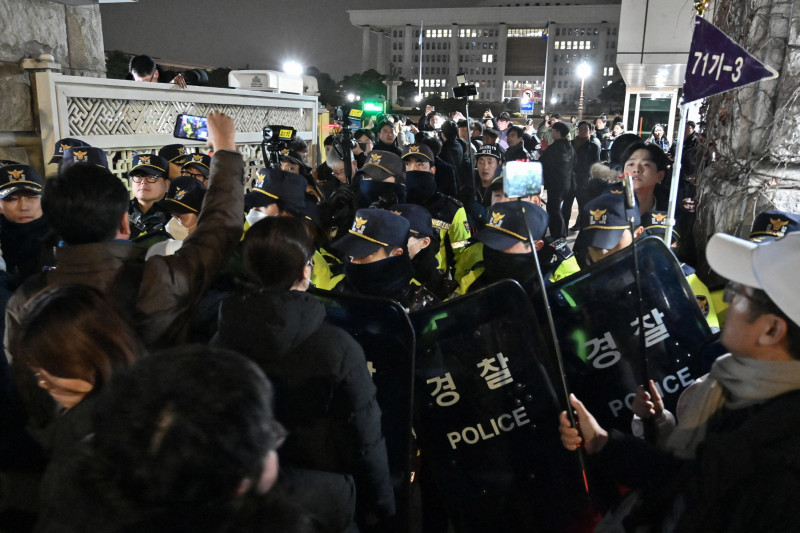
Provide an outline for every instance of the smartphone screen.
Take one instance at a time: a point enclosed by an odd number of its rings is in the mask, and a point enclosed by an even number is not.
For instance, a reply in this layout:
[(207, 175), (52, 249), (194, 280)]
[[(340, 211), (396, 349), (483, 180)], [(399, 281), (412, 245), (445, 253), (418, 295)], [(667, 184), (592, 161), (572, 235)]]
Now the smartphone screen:
[(543, 177), (541, 163), (535, 162), (509, 161), (505, 166), (503, 170), (503, 184), (504, 194), (510, 198), (517, 198), (541, 194)]
[(208, 139), (207, 117), (201, 116), (197, 116), (185, 114), (179, 114), (176, 119), (173, 135), (178, 138), (193, 140), (199, 140), (204, 141)]

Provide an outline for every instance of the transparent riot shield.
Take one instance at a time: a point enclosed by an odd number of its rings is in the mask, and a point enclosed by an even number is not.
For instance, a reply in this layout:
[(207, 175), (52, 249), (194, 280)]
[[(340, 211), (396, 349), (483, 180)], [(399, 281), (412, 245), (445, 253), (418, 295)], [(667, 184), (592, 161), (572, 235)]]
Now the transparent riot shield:
[(337, 294), (324, 291), (313, 291), (314, 296), (326, 307), (328, 321), (348, 332), (363, 348), (369, 369), (377, 390), (377, 399), (382, 412), (382, 429), (386, 442), (389, 464), (397, 502), (397, 513), (394, 525), (394, 531), (408, 531), (411, 472), (411, 459), (416, 452), (412, 448), (412, 435), (411, 431), (415, 337), (408, 316), (400, 304), (392, 300), (351, 295)]
[(570, 387), (605, 428), (615, 428), (630, 433), (632, 413), (630, 408), (637, 386), (644, 383), (645, 378), (653, 379), (660, 390), (667, 408), (673, 411), (680, 393), (702, 374), (699, 349), (711, 334), (705, 319), (675, 257), (661, 240), (654, 236), (637, 241), (644, 315), (645, 355), (640, 354), (638, 294), (636, 289), (632, 248), (628, 248), (612, 255), (584, 270), (550, 286), (548, 292)]
[(417, 337), (415, 376), (415, 429), (422, 453), (423, 473), (431, 472), (437, 491), (455, 530), (460, 532), (565, 531), (586, 503), (576, 456), (565, 450), (559, 441), (558, 422), (559, 402), (541, 361), (552, 358), (552, 347), (545, 343), (528, 297), (517, 282), (505, 280), (471, 294), (410, 315)]

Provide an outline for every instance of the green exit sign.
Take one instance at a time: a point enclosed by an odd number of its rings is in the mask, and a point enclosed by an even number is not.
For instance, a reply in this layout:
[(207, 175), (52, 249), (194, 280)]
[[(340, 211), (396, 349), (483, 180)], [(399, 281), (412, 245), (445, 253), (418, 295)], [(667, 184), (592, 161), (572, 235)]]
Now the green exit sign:
[(363, 106), (363, 112), (384, 112), (384, 104), (380, 102), (364, 101)]

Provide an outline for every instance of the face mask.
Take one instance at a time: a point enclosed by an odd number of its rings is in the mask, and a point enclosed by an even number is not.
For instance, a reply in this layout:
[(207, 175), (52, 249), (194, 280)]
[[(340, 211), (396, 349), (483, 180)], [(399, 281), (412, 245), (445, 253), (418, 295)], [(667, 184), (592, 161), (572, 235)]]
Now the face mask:
[(407, 201), (411, 203), (421, 204), (426, 202), (433, 196), (436, 191), (436, 184), (434, 174), (430, 172), (422, 171), (406, 171), (406, 178)]
[(401, 184), (381, 181), (360, 179), (359, 184), (359, 191), (358, 208), (368, 208), (375, 204), (379, 207), (385, 208), (400, 203), (406, 203), (406, 187)]
[(168, 233), (172, 236), (173, 239), (181, 241), (185, 240), (188, 236), (188, 229), (182, 225), (179, 219), (172, 217), (168, 223), (166, 228)]
[(344, 272), (347, 282), (359, 293), (372, 296), (385, 297), (396, 299), (402, 298), (408, 287), (413, 274), (412, 266), (407, 254), (397, 255), (376, 262), (364, 264), (355, 264), (349, 261), (345, 261)]
[(246, 220), (251, 227), (257, 222), (268, 216), (264, 213), (254, 208), (248, 212), (246, 216)]
[(488, 246), (484, 245), (483, 249), (483, 253), (485, 268), (483, 275), (487, 276), (487, 281), (494, 282), (504, 279), (510, 279), (518, 281), (524, 287), (526, 281), (535, 276), (536, 268), (534, 261), (530, 253), (518, 254), (512, 254), (499, 251), (493, 249)]

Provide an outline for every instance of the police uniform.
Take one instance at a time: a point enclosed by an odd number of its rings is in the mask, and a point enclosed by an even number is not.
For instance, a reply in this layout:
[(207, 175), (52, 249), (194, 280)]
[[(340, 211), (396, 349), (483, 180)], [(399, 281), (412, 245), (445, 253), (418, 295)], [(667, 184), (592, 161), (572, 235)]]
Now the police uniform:
[[(444, 272), (454, 268), (456, 257), (462, 253), (464, 244), (471, 236), (470, 226), (463, 204), (456, 199), (436, 191), (435, 179), (433, 174), (419, 171), (406, 171), (406, 183), (408, 202), (423, 206), (431, 215), (433, 228), (440, 233), (440, 248), (437, 258), (440, 270)], [(406, 159), (412, 157), (426, 159), (433, 167), (434, 163), (433, 153), (427, 145), (418, 144), (404, 146), (402, 158)], [(422, 190), (417, 194), (415, 189), (419, 188), (417, 181), (421, 183), (426, 182), (427, 190)]]
[[(142, 212), (137, 198), (132, 198), (130, 203), (128, 212), (131, 232), (130, 240), (148, 247), (170, 238), (165, 227), (171, 218), (171, 214), (156, 202), (146, 212)], [(130, 175), (156, 176), (167, 180), (168, 170), (168, 162), (159, 156), (148, 154), (137, 154), (133, 160), (133, 166)]]
[[(530, 252), (520, 254), (503, 251), (520, 242), (529, 242), (528, 226), (535, 241), (543, 239), (547, 226), (547, 214), (543, 209), (529, 202), (510, 201), (498, 203), (491, 207), (489, 220), (486, 225), (477, 235), (478, 242), (471, 245), (466, 249), (456, 269), (457, 293), (463, 295), (505, 278), (514, 279), (521, 283), (529, 292), (536, 276), (536, 265), (532, 262)], [(579, 270), (576, 262), (565, 242), (545, 242), (543, 249), (536, 252), (546, 283), (551, 283), (568, 276)], [(492, 254), (488, 261), (508, 262), (508, 269), (493, 269), (492, 265), (487, 263), (486, 253)], [(528, 220), (527, 224), (523, 218), (521, 206), (525, 207), (525, 215)], [(487, 266), (490, 271), (487, 276)]]
[[(344, 270), (345, 276), (335, 287), (336, 292), (351, 293), (395, 299), (409, 312), (417, 311), (439, 300), (413, 277), (413, 267), (406, 249), (410, 225), (408, 221), (401, 216), (385, 210), (377, 209), (360, 209), (356, 213), (353, 225), (347, 234), (333, 244), (334, 249), (340, 252), (345, 258)], [(369, 263), (354, 264), (349, 258), (369, 256), (380, 249), (398, 247), (403, 249), (404, 253)]]
[[(789, 233), (800, 231), (800, 215), (778, 210), (769, 210), (759, 214), (754, 220), (748, 240), (755, 242), (761, 242), (778, 239)], [(725, 315), (727, 310), (728, 304), (723, 301), (723, 288), (711, 291), (710, 300), (716, 309), (720, 324), (720, 328), (724, 323)]]

